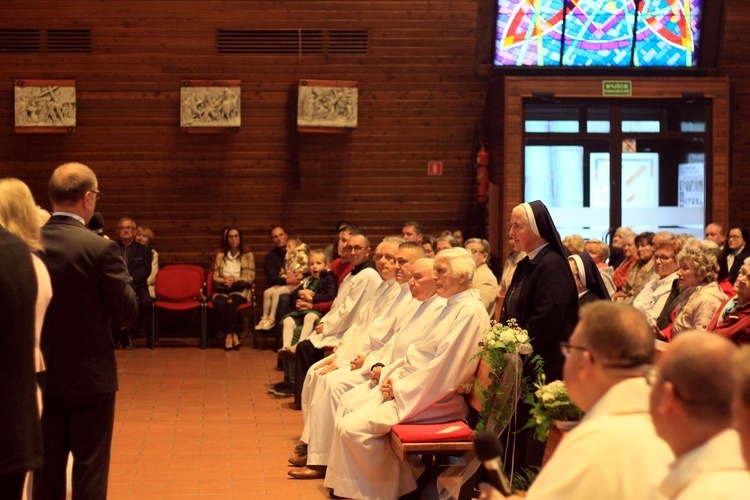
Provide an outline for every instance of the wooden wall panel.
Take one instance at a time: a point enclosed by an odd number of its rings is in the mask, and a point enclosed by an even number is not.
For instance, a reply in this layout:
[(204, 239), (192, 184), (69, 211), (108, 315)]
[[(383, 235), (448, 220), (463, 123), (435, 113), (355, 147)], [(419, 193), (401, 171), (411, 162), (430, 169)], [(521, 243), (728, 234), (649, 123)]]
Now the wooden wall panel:
[(730, 160), (731, 166), (729, 182), (729, 224), (750, 226), (750, 205), (747, 201), (750, 190), (750, 62), (748, 56), (748, 47), (750, 43), (750, 32), (746, 23), (750, 16), (750, 3), (743, 0), (725, 0), (725, 18), (719, 63), (719, 74), (729, 76), (731, 83), (731, 97)]
[[(402, 220), (419, 219), (431, 233), (462, 226), (476, 233), (472, 152), (474, 126), (482, 116), (487, 69), (475, 60), (478, 0), (414, 1), (176, 1), (112, 0), (105, 2), (71, 0), (67, 2), (7, 0), (0, 5), (1, 28), (91, 29), (91, 54), (0, 54), (0, 176), (16, 176), (29, 183), (39, 203), (47, 208), (46, 183), (53, 168), (65, 161), (82, 161), (96, 170), (104, 196), (98, 205), (111, 231), (118, 217), (128, 215), (156, 230), (156, 246), (164, 263), (191, 262), (206, 264), (224, 224), (241, 226), (260, 263), (270, 244), (267, 230), (280, 223), (315, 247), (329, 243), (335, 223), (344, 220), (360, 225), (374, 239), (399, 231)], [(218, 55), (216, 29), (326, 29), (369, 30), (368, 54), (352, 56)], [(13, 132), (13, 79), (71, 78), (77, 81), (77, 129), (73, 135), (18, 135)], [(350, 134), (295, 136), (296, 81), (303, 78), (359, 81), (359, 127)], [(180, 81), (184, 79), (237, 79), (242, 85), (242, 125), (236, 133), (224, 135), (183, 134), (179, 127)], [(427, 161), (444, 161), (443, 177), (426, 177)]]

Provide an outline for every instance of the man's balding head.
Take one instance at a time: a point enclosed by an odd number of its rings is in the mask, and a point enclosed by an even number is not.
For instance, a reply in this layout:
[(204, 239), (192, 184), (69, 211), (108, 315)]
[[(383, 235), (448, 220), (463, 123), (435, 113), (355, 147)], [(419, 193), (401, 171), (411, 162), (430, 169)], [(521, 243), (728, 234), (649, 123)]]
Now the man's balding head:
[(642, 313), (628, 305), (606, 301), (597, 301), (581, 307), (580, 318), (570, 338), (568, 352), (564, 367), (564, 379), (571, 398), (583, 411), (588, 411), (615, 385), (626, 379), (642, 376), (643, 369), (653, 361), (654, 353), (654, 342), (652, 332)]
[(80, 215), (87, 224), (94, 213), (96, 202), (102, 194), (98, 192), (98, 183), (95, 173), (87, 166), (80, 163), (66, 163), (56, 168), (51, 176), (48, 187), (50, 199), (55, 211), (64, 211)]
[(732, 400), (734, 393), (734, 381), (732, 369), (732, 358), (737, 348), (728, 339), (715, 334), (695, 330), (682, 333), (673, 340), (661, 356), (649, 379), (652, 386), (650, 398), (650, 412), (658, 435), (667, 442), (678, 457), (711, 439), (715, 435), (729, 427), (732, 415)]
[(653, 362), (655, 352), (653, 332), (642, 313), (629, 305), (604, 301), (596, 301), (581, 308), (579, 315), (580, 322), (584, 324), (582, 331), (582, 338), (593, 354), (604, 363), (624, 367), (630, 367), (648, 364)]

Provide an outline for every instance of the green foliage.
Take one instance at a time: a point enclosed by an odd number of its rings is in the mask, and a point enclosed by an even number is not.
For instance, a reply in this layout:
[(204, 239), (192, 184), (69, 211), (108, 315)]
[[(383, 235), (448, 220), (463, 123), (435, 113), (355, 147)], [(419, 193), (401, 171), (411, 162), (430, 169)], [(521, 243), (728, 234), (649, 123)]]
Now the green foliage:
[(546, 379), (543, 373), (537, 372), (537, 381), (533, 386), (537, 389), (532, 393), (527, 395), (524, 401), (532, 405), (531, 418), (523, 428), (535, 428), (535, 438), (541, 442), (545, 442), (555, 421), (580, 421), (584, 413), (572, 401), (569, 397), (564, 382), (558, 380), (545, 385)]

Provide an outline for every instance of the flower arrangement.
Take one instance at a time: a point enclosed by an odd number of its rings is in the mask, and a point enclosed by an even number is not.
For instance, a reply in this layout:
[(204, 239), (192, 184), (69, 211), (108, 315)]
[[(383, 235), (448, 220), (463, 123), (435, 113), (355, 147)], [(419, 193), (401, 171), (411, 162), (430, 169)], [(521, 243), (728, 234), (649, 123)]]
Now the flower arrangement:
[[(524, 392), (522, 373), (522, 365), (533, 351), (527, 331), (519, 326), (514, 318), (504, 323), (492, 322), (489, 328), (482, 333), (482, 338), (478, 344), (481, 349), (477, 355), (489, 368), (490, 376), (490, 384), (486, 387), (477, 386), (476, 390), (481, 402), (480, 420), (475, 430), (480, 431), (491, 429), (499, 432), (506, 427), (515, 411), (516, 401)], [(533, 356), (533, 360), (539, 360), (539, 356)]]
[(542, 442), (546, 441), (550, 430), (556, 422), (577, 422), (583, 417), (583, 413), (568, 396), (567, 389), (563, 381), (558, 380), (545, 384), (546, 380), (543, 373), (539, 375), (538, 382), (533, 385), (537, 388), (533, 395), (533, 405), (531, 412), (531, 418), (525, 427), (535, 427), (535, 439)]

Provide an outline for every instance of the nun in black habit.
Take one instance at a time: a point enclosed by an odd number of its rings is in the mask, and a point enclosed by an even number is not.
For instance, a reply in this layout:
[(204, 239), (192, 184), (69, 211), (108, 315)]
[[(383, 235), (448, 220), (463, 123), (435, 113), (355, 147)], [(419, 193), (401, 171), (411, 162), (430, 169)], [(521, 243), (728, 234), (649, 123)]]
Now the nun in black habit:
[(568, 256), (568, 262), (577, 287), (579, 307), (587, 303), (599, 300), (612, 300), (602, 279), (601, 274), (594, 261), (587, 252)]
[[(540, 200), (515, 206), (511, 215), (510, 233), (515, 251), (525, 251), (528, 255), (518, 263), (506, 296), (501, 317), (502, 323), (514, 317), (520, 326), (528, 331), (534, 353), (542, 357), (547, 383), (561, 379), (564, 360), (559, 344), (568, 340), (577, 322), (578, 310), (578, 292), (567, 259), (569, 252), (563, 246), (553, 221), (545, 205)], [(506, 448), (513, 450), (516, 471), (526, 467), (541, 466), (545, 446), (533, 438), (534, 430), (526, 429), (517, 434), (514, 439), (515, 443), (506, 443)], [(520, 401), (518, 408), (518, 428), (510, 430), (509, 437), (527, 422), (529, 416), (530, 406)], [(534, 380), (528, 363), (524, 369), (524, 375)]]
[[(515, 206), (511, 217), (526, 223), (526, 227), (516, 231), (511, 226), (511, 233), (514, 237), (514, 250), (527, 252), (527, 256), (518, 263), (505, 298), (501, 321), (515, 318), (520, 326), (528, 331), (534, 352), (542, 357), (544, 364), (544, 371), (548, 382), (562, 378), (563, 358), (558, 344), (568, 340), (577, 322), (578, 308), (578, 292), (567, 261), (569, 253), (562, 243), (553, 221), (545, 205), (540, 200)], [(533, 235), (523, 233), (530, 231)]]

